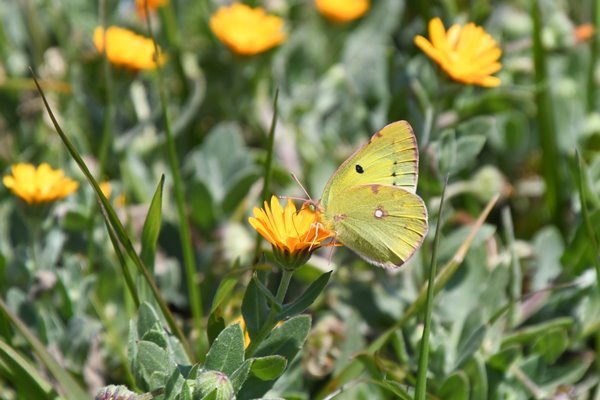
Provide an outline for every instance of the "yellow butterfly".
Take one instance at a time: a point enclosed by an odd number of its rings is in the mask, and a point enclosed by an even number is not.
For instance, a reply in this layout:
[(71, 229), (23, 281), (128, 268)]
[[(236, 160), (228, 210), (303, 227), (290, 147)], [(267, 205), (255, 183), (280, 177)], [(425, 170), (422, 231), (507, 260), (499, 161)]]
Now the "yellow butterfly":
[(428, 229), (427, 210), (422, 200), (416, 193), (418, 174), (418, 150), (411, 126), (405, 121), (399, 121), (390, 124), (374, 134), (368, 142), (361, 147), (340, 166), (327, 183), (317, 207), (321, 213), (321, 221), (325, 228), (335, 232), (336, 241), (348, 247), (370, 263), (387, 268), (399, 267), (407, 261), (420, 246)]

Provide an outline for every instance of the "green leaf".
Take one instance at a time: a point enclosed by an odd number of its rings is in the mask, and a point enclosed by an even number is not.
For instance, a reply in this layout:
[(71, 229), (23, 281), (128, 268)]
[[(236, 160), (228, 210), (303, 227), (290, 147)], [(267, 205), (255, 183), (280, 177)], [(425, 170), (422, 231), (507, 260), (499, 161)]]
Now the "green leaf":
[(69, 372), (56, 362), (52, 355), (46, 350), (46, 346), (41, 342), (37, 338), (21, 320), (9, 310), (5, 303), (0, 298), (0, 308), (2, 311), (30, 345), (41, 361), (50, 372), (64, 391), (65, 398), (74, 400), (88, 398), (87, 394), (69, 373)]
[(151, 330), (160, 330), (161, 326), (159, 317), (152, 306), (147, 302), (142, 302), (138, 311), (137, 328), (137, 333), (141, 339), (145, 334)]
[(333, 271), (328, 272), (323, 274), (308, 287), (304, 293), (293, 302), (284, 306), (277, 316), (277, 320), (283, 320), (291, 316), (299, 314), (308, 308), (316, 299), (326, 286)]
[[(239, 277), (235, 276), (231, 276), (223, 279), (221, 281), (214, 296), (210, 312), (214, 313), (216, 309), (220, 306), (223, 301), (229, 298), (230, 294), (236, 285), (239, 281)], [(237, 260), (232, 269), (235, 270), (239, 267), (239, 263)]]
[(463, 327), (458, 345), (456, 367), (460, 367), (474, 352), (478, 350), (485, 337), (487, 330), (487, 326), (481, 323), (481, 317), (479, 312), (473, 311), (467, 318)]
[(164, 331), (160, 330), (161, 331), (155, 329), (147, 331), (142, 337), (141, 340), (148, 341), (153, 343), (166, 350), (168, 346), (167, 336), (166, 338)]
[(54, 398), (52, 386), (39, 374), (35, 365), (18, 353), (15, 350), (2, 340), (0, 340), (0, 358), (2, 366), (2, 374), (12, 384), (20, 395), (30, 399), (37, 399)]
[(137, 345), (137, 358), (133, 363), (137, 363), (142, 379), (150, 390), (155, 389), (166, 384), (167, 378), (170, 374), (169, 367), (169, 359), (167, 351), (166, 351), (154, 343), (146, 341), (140, 341)]
[(569, 344), (568, 336), (565, 330), (559, 328), (557, 329), (553, 329), (546, 332), (536, 339), (533, 345), (533, 351), (543, 357), (545, 361), (551, 364), (555, 362), (561, 354), (565, 351)]
[(234, 390), (234, 393), (238, 393), (241, 388), (248, 377), (254, 359), (249, 359), (244, 361), (240, 367), (230, 375), (230, 381)]
[(463, 371), (459, 371), (450, 375), (443, 383), (439, 390), (438, 395), (439, 399), (450, 400), (469, 400), (469, 384), (468, 379), (466, 375)]
[(183, 377), (178, 368), (175, 368), (172, 372), (169, 378), (166, 383), (164, 396), (164, 400), (180, 400), (182, 397), (182, 391), (187, 390), (185, 379)]
[(283, 357), (278, 355), (269, 356), (254, 358), (251, 367), (251, 371), (253, 375), (264, 381), (273, 380), (279, 377), (284, 372), (287, 365), (287, 360)]
[(222, 332), (225, 327), (225, 322), (223, 318), (220, 314), (214, 313), (210, 313), (207, 324), (207, 334), (209, 342), (212, 346), (212, 344), (218, 335)]
[(502, 347), (517, 343), (528, 343), (533, 341), (541, 335), (551, 329), (560, 328), (568, 329), (573, 326), (574, 320), (569, 317), (560, 317), (562, 318), (557, 318), (535, 325), (526, 327), (512, 334), (505, 336), (502, 341)]
[(497, 353), (490, 357), (487, 362), (489, 366), (504, 372), (508, 370), (509, 368), (521, 354), (521, 347), (514, 345), (512, 345), (501, 350)]
[(162, 197), (164, 182), (164, 175), (162, 175), (151, 202), (144, 224), (141, 241), (141, 252), (140, 257), (151, 273), (154, 271), (154, 261), (156, 250), (156, 246), (160, 231), (161, 225)]
[(293, 358), (302, 347), (308, 335), (310, 329), (311, 319), (309, 315), (302, 315), (291, 318), (273, 330), (270, 334), (260, 345), (254, 354), (257, 357), (273, 355), (281, 355), (290, 362)]
[[(284, 357), (289, 364), (294, 358), (303, 345), (310, 330), (311, 318), (306, 315), (301, 315), (292, 318), (273, 330), (267, 338), (263, 341), (254, 354), (258, 357), (264, 356), (277, 355)], [(252, 375), (248, 377), (239, 394), (239, 399), (250, 399), (262, 397), (273, 385), (276, 381), (263, 381)]]
[(472, 399), (483, 399), (487, 398), (488, 388), (488, 381), (486, 368), (481, 356), (476, 354), (465, 364), (464, 370), (468, 377), (470, 384), (470, 393)]
[(241, 366), (244, 361), (244, 335), (242, 330), (240, 324), (236, 323), (225, 328), (214, 341), (206, 357), (205, 368), (209, 370), (220, 371), (229, 376)]
[(249, 335), (252, 340), (256, 339), (262, 326), (266, 322), (269, 310), (267, 304), (267, 300), (265, 296), (255, 283), (254, 278), (248, 284), (242, 303), (242, 313)]

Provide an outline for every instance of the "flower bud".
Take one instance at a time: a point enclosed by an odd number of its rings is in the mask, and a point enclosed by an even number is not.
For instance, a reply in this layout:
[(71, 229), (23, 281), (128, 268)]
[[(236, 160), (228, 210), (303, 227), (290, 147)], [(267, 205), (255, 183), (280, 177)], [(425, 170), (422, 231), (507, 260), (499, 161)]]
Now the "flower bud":
[(219, 371), (205, 371), (198, 376), (196, 380), (196, 386), (194, 392), (194, 396), (200, 396), (197, 398), (202, 398), (212, 393), (216, 390), (215, 400), (231, 400), (235, 399), (233, 387), (226, 374)]

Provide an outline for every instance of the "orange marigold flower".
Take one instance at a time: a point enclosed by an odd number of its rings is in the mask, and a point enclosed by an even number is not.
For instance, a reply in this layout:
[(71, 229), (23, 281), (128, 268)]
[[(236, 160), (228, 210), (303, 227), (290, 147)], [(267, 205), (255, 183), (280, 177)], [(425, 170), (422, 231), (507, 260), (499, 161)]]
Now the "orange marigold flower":
[(419, 35), (414, 38), (415, 44), (433, 60), (454, 80), (467, 84), (474, 84), (486, 87), (495, 87), (501, 84), (500, 79), (491, 75), (501, 69), (501, 65), (498, 61), (502, 53), (496, 42), (483, 28), (470, 23), (463, 27), (456, 24), (446, 31), (440, 18), (434, 18), (429, 23), (429, 31), (430, 41)]
[(76, 181), (64, 176), (63, 170), (59, 169), (55, 170), (49, 165), (45, 163), (36, 168), (34, 165), (27, 163), (19, 163), (12, 166), (12, 175), (3, 176), (3, 184), (15, 194), (29, 204), (39, 204), (52, 202), (66, 197), (75, 191), (79, 185)]
[[(154, 45), (152, 40), (123, 28), (112, 26), (107, 29), (106, 34), (106, 51), (109, 61), (117, 65), (134, 70), (152, 69), (156, 67)], [(102, 27), (97, 27), (94, 32), (93, 42), (95, 46), (101, 54), (104, 49), (104, 31)], [(167, 60), (162, 54), (158, 60), (161, 65)]]
[(135, 0), (135, 3), (136, 9), (138, 13), (141, 17), (145, 17), (145, 2), (147, 1), (148, 5), (148, 9), (149, 11), (153, 11), (165, 5), (170, 1), (168, 0)]
[(283, 29), (283, 20), (276, 16), (266, 14), (263, 8), (252, 8), (246, 5), (235, 2), (231, 6), (221, 7), (210, 17), (210, 27), (216, 37), (234, 52), (240, 55), (254, 55), (268, 50), (280, 44), (286, 39), (286, 35)]
[(361, 17), (367, 12), (370, 6), (370, 0), (315, 0), (315, 4), (320, 13), (330, 20), (336, 22), (343, 23), (352, 21)]
[(576, 27), (574, 31), (574, 37), (576, 42), (579, 43), (586, 41), (593, 37), (595, 33), (595, 28), (593, 24), (583, 24)]
[(334, 236), (334, 232), (325, 229), (320, 221), (319, 213), (304, 205), (299, 211), (289, 198), (286, 207), (282, 208), (276, 196), (272, 196), (270, 208), (265, 200), (263, 209), (253, 208), (254, 217), (249, 218), (250, 225), (261, 235), (272, 244), (276, 254), (280, 261), (286, 261), (300, 259), (305, 262), (313, 251), (320, 247), (332, 245), (330, 239)]

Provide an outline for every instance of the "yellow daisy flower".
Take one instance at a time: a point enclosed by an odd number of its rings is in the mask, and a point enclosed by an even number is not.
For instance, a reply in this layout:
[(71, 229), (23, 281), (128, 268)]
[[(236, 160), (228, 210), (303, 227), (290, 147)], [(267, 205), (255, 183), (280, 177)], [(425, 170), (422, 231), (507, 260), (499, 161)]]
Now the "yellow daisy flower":
[(64, 176), (63, 170), (59, 169), (55, 170), (49, 165), (45, 163), (36, 168), (34, 165), (26, 163), (19, 163), (12, 166), (12, 175), (3, 176), (3, 184), (15, 194), (29, 204), (39, 204), (52, 202), (66, 197), (75, 191), (79, 185), (76, 181)]
[[(114, 64), (133, 70), (152, 69), (156, 67), (154, 45), (152, 40), (120, 27), (112, 26), (107, 29), (106, 36), (107, 54), (108, 60)], [(93, 41), (97, 50), (102, 54), (104, 47), (104, 31), (102, 27), (97, 27), (94, 32)], [(163, 64), (167, 58), (161, 54), (158, 64)]]
[(276, 255), (282, 261), (295, 261), (297, 257), (305, 262), (312, 252), (320, 247), (331, 245), (331, 240), (334, 236), (334, 232), (325, 229), (319, 220), (319, 213), (314, 211), (309, 206), (303, 206), (299, 211), (290, 199), (283, 209), (276, 196), (272, 196), (270, 206), (265, 200), (263, 209), (254, 208), (253, 212), (254, 216), (249, 218), (250, 225), (261, 235), (272, 244)]
[(219, 40), (237, 54), (246, 56), (253, 55), (264, 52), (280, 44), (285, 41), (286, 35), (283, 29), (283, 20), (276, 16), (266, 14), (263, 8), (253, 8), (237, 2), (227, 7), (221, 7), (210, 17), (210, 28)]
[(446, 31), (440, 18), (434, 18), (429, 23), (429, 31), (430, 41), (419, 35), (414, 38), (415, 44), (433, 60), (453, 79), (459, 82), (487, 87), (495, 87), (500, 85), (500, 79), (491, 75), (501, 69), (501, 65), (498, 61), (502, 53), (494, 39), (482, 28), (472, 23), (462, 26), (456, 24)]
[(370, 0), (315, 0), (315, 4), (319, 12), (327, 18), (332, 21), (340, 23), (345, 23), (359, 18), (367, 12), (370, 6)]

